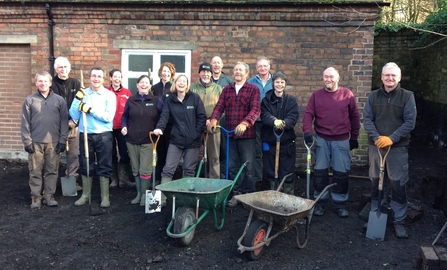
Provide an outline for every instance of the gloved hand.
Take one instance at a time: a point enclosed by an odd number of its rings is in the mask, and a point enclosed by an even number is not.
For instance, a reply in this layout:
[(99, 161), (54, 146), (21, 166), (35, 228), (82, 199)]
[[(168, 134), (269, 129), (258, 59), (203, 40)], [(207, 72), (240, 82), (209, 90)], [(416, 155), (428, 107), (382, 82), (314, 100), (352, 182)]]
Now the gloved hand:
[(84, 89), (83, 88), (79, 89), (76, 93), (75, 98), (79, 100), (82, 100), (85, 96), (86, 94)]
[(274, 124), (277, 129), (281, 129), (285, 126), (285, 122), (283, 120), (277, 119), (278, 120), (274, 120)]
[(58, 154), (59, 154), (65, 151), (66, 149), (66, 144), (62, 143), (59, 142), (55, 148), (55, 152)]
[(29, 145), (25, 146), (25, 151), (31, 154), (35, 153), (35, 149), (33, 144), (32, 143)]
[(208, 125), (207, 126), (208, 133), (209, 132), (212, 134), (216, 133), (217, 124), (217, 120), (215, 119), (211, 119)]
[(79, 106), (79, 110), (82, 112), (87, 113), (91, 113), (92, 108), (87, 105), (86, 103), (82, 102), (81, 102)]
[(241, 122), (235, 129), (235, 135), (240, 136), (242, 136), (243, 135), (247, 128), (247, 124), (245, 122)]
[(156, 129), (152, 132), (154, 132), (154, 134), (158, 136), (163, 135), (163, 131), (162, 133), (161, 129)]
[(311, 133), (305, 133), (304, 135), (304, 139), (306, 143), (312, 143), (314, 140), (313, 134)]
[(127, 127), (123, 127), (121, 131), (122, 135), (125, 136), (126, 136), (128, 131), (127, 132)]
[(375, 141), (375, 145), (379, 148), (385, 148), (391, 146), (393, 143), (391, 139), (387, 136), (379, 136), (377, 140)]
[(350, 150), (357, 149), (359, 145), (357, 140), (349, 140)]

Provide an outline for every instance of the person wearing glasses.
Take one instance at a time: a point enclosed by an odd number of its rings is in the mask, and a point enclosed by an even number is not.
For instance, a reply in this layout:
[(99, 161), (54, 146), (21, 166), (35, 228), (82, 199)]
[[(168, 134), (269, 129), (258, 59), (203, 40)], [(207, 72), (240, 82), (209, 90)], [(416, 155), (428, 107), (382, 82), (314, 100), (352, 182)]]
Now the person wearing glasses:
[[(394, 222), (395, 236), (398, 238), (408, 238), (408, 233), (404, 225), (407, 214), (408, 204), (406, 192), (406, 184), (409, 180), (408, 161), (408, 146), (410, 142), (410, 133), (415, 127), (417, 113), (415, 100), (413, 92), (403, 89), (400, 84), (401, 76), (401, 70), (397, 64), (390, 62), (383, 67), (381, 78), (383, 84), (379, 89), (372, 91), (368, 97), (363, 113), (364, 128), (368, 136), (369, 176), (371, 180), (371, 210), (376, 211), (380, 208), (387, 208), (386, 195), (380, 203), (378, 200), (378, 189), (380, 160), (378, 149), (386, 149), (391, 148), (386, 159), (385, 181), (388, 179), (391, 186), (391, 208), (394, 213)], [(382, 150), (382, 156), (386, 151)]]
[[(116, 110), (116, 98), (114, 94), (103, 86), (106, 74), (104, 70), (99, 67), (93, 67), (88, 73), (90, 80), (90, 86), (85, 89), (81, 89), (77, 91), (69, 111), (70, 115), (75, 121), (79, 121), (80, 137), (80, 154), (82, 182), (83, 188), (82, 195), (75, 203), (76, 206), (81, 206), (89, 201), (93, 179), (93, 175), (99, 176), (101, 195), (101, 207), (106, 208), (110, 206), (109, 195), (109, 189), (110, 179), (113, 173), (112, 164), (112, 144), (113, 137), (112, 133), (113, 127), (113, 121)], [(84, 127), (86, 125), (87, 132), (89, 165), (88, 167), (85, 152)], [(86, 124), (83, 120), (86, 119)], [(87, 166), (89, 170), (87, 173)]]

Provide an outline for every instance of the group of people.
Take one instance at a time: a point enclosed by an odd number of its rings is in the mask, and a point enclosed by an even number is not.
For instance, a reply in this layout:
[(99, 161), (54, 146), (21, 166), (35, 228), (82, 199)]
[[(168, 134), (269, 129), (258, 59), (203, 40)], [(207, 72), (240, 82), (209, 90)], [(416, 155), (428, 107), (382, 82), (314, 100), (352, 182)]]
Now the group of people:
[[(67, 58), (60, 57), (55, 60), (56, 77), (41, 71), (35, 77), (37, 92), (27, 97), (24, 103), (21, 129), (24, 146), (29, 155), (30, 185), (32, 202), (31, 208), (40, 208), (42, 203), (57, 207), (54, 197), (57, 179), (60, 155), (69, 146), (67, 153), (71, 161), (67, 166), (67, 175), (76, 176), (81, 162), (82, 196), (74, 203), (78, 206), (84, 205), (90, 197), (93, 176), (99, 176), (101, 192), (101, 207), (110, 207), (109, 187), (136, 186), (137, 196), (130, 203), (145, 205), (145, 193), (152, 181), (171, 182), (179, 162), (183, 159), (183, 177), (195, 176), (200, 148), (206, 142), (210, 178), (235, 178), (240, 166), (249, 161), (243, 173), (234, 186), (233, 195), (256, 192), (256, 183), (265, 177), (269, 180), (271, 189), (277, 189), (280, 181), (286, 177), (282, 191), (294, 195), (296, 151), (296, 138), (295, 127), (299, 118), (299, 109), (296, 97), (286, 93), (288, 78), (283, 72), (270, 73), (270, 60), (262, 55), (256, 61), (256, 75), (249, 79), (249, 65), (240, 61), (234, 65), (232, 78), (222, 73), (223, 61), (218, 55), (210, 61), (202, 63), (198, 68), (199, 80), (192, 85), (186, 75), (175, 76), (175, 66), (168, 62), (161, 64), (158, 73), (160, 80), (155, 86), (148, 75), (139, 76), (136, 84), (138, 91), (135, 95), (121, 85), (121, 72), (115, 68), (109, 74), (110, 88), (103, 87), (106, 74), (100, 67), (93, 67), (88, 73), (91, 85), (84, 90), (78, 80), (68, 77), (71, 67)], [(331, 174), (335, 186), (324, 194), (315, 206), (314, 215), (323, 215), (330, 197), (339, 217), (348, 217), (347, 203), (349, 192), (350, 151), (359, 147), (360, 116), (355, 97), (351, 90), (339, 85), (340, 75), (336, 68), (330, 67), (323, 71), (324, 87), (314, 92), (309, 99), (303, 118), (304, 143), (312, 143), (315, 155), (314, 180), (314, 197), (318, 196), (329, 183)], [(364, 127), (368, 135), (368, 147), (372, 193), (372, 210), (384, 207), (386, 200), (378, 202), (379, 152), (391, 147), (386, 169), (392, 191), (391, 204), (393, 210), (396, 236), (401, 238), (408, 237), (404, 224), (407, 207), (405, 185), (408, 180), (408, 152), (409, 134), (415, 125), (416, 109), (413, 93), (400, 87), (401, 71), (395, 63), (388, 63), (382, 69), (383, 87), (370, 93), (364, 109)], [(156, 168), (152, 168), (154, 140), (158, 142), (157, 147), (158, 162)], [(234, 208), (239, 202), (233, 197), (226, 203)], [(129, 181), (129, 170), (136, 181)], [(220, 131), (219, 125), (224, 127), (228, 133)], [(166, 205), (166, 197), (162, 196), (162, 205)], [(223, 161), (228, 153), (229, 164)], [(228, 176), (225, 169), (228, 165)]]

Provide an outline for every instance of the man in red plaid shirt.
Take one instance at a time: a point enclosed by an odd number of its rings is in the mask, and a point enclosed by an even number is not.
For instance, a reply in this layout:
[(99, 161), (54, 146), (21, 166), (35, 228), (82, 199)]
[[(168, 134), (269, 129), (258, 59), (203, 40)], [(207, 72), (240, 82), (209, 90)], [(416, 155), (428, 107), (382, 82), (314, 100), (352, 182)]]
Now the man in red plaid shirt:
[[(254, 126), (256, 120), (260, 115), (260, 96), (259, 89), (254, 85), (247, 82), (249, 71), (249, 66), (243, 62), (237, 62), (233, 70), (234, 83), (229, 85), (224, 88), (211, 116), (209, 125), (207, 127), (210, 132), (214, 132), (216, 128), (218, 121), (224, 112), (226, 116), (226, 129), (230, 131), (234, 129), (235, 133), (230, 134), (229, 167), (229, 179), (234, 179), (240, 167), (245, 161), (249, 161), (246, 168), (244, 177), (240, 177), (234, 186), (233, 194), (238, 194), (254, 192), (256, 189), (256, 180), (253, 176), (253, 166), (255, 159), (255, 150), (256, 130)], [(233, 207), (237, 206), (237, 202), (234, 198), (228, 201), (228, 206)]]

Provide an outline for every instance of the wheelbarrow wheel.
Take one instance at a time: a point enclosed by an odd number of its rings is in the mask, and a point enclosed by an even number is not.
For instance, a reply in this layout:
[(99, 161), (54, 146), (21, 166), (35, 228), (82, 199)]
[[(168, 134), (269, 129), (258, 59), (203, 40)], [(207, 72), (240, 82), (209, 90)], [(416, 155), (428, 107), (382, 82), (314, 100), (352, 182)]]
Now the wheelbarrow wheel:
[[(243, 240), (242, 244), (247, 247), (253, 247), (257, 245), (263, 241), (267, 233), (268, 224), (265, 222), (261, 220), (257, 220), (253, 222), (252, 222), (248, 228), (247, 233)], [(244, 252), (247, 259), (251, 260), (255, 260), (259, 258), (261, 256), (265, 249), (265, 245), (253, 251), (246, 251)]]
[[(180, 234), (185, 232), (191, 225), (195, 224), (196, 221), (195, 214), (192, 208), (187, 206), (184, 206), (180, 208), (180, 209), (177, 213), (175, 218), (173, 232), (176, 234)], [(189, 233), (184, 236), (180, 238), (178, 238), (178, 242), (180, 246), (187, 246), (191, 243), (194, 236), (195, 228), (195, 226)]]

